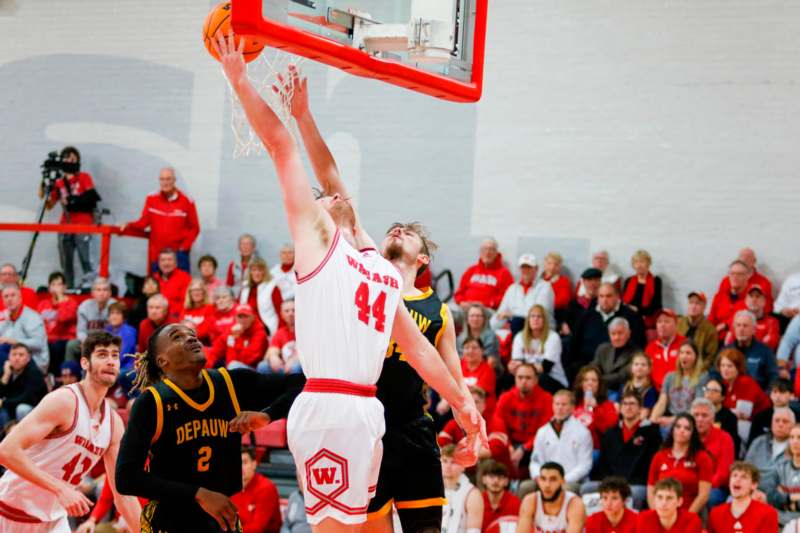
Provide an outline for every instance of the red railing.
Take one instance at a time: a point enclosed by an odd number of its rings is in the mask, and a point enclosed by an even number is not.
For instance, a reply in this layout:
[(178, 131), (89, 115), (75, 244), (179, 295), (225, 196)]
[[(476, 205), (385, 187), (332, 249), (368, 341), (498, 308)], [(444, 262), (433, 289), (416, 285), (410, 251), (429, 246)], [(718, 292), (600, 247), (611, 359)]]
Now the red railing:
[(106, 225), (79, 224), (29, 223), (6, 223), (0, 222), (0, 231), (32, 232), (78, 234), (97, 234), (101, 236), (101, 241), (99, 267), (99, 275), (106, 278), (109, 274), (111, 235), (149, 238), (149, 232), (135, 229), (126, 229), (123, 233), (118, 226)]

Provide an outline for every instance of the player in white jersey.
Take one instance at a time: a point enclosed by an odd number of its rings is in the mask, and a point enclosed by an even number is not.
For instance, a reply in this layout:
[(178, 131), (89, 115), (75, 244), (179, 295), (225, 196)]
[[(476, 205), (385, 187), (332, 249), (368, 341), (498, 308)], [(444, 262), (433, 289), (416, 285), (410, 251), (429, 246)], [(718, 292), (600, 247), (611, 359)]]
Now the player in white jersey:
[(539, 475), (536, 479), (539, 491), (527, 495), (523, 500), (520, 507), (517, 531), (540, 533), (579, 533), (583, 531), (586, 518), (585, 508), (581, 498), (574, 493), (564, 490), (564, 469), (560, 464), (553, 462), (547, 462), (541, 466)]
[(9, 434), (0, 444), (0, 462), (8, 469), (0, 479), (0, 533), (70, 532), (67, 516), (82, 516), (89, 512), (91, 503), (77, 488), (83, 477), (99, 460), (103, 460), (116, 503), (131, 531), (138, 532), (141, 507), (137, 498), (122, 496), (116, 491), (114, 471), (119, 445), (124, 429), (122, 420), (105, 397), (108, 390), (116, 381), (119, 374), (121, 339), (106, 332), (93, 332), (82, 342), (81, 363), (85, 376), (80, 382), (62, 387), (48, 394)]
[(336, 530), (365, 521), (367, 505), (377, 479), (384, 425), (382, 404), (375, 398), (375, 389), (390, 336), (405, 348), (410, 363), (454, 408), (454, 415), (474, 441), (482, 432), (482, 420), (470, 396), (457, 386), (435, 350), (420, 332), (400, 300), (400, 273), (375, 250), (375, 245), (358, 222), (349, 199), (334, 191), (342, 189), (323, 186), (326, 196), (315, 199), (294, 138), (249, 82), (241, 50), (237, 50), (231, 36), (218, 35), (215, 43), (227, 77), (254, 131), (258, 134), (276, 168), (296, 254), (295, 269), (298, 280), (296, 292), (296, 332), (298, 351), (308, 381), (306, 388), (292, 407), (287, 425), (290, 447), (300, 471), (309, 522), (317, 530)]
[(456, 447), (451, 444), (443, 447), (441, 451), (441, 470), (447, 501), (442, 510), (441, 533), (479, 533), (483, 522), (484, 506), (484, 501), (480, 492), (470, 481), (464, 473), (464, 467), (455, 460)]

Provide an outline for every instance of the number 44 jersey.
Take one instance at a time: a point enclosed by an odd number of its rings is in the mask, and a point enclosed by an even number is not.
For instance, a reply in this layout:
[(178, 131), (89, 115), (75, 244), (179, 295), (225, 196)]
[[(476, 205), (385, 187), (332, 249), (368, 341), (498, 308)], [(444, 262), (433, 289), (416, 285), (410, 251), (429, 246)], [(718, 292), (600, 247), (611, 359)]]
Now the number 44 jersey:
[(375, 249), (357, 250), (351, 246), (337, 229), (327, 255), (315, 270), (298, 279), (295, 295), (296, 301), (296, 344), (303, 370), (307, 378), (337, 379), (360, 384), (374, 384), (379, 378), (401, 294), (401, 277), (397, 269)]
[[(25, 451), (26, 455), (40, 468), (56, 478), (61, 479), (75, 486), (79, 485), (84, 475), (90, 471), (109, 447), (113, 430), (113, 417), (107, 400), (102, 401), (99, 415), (93, 420), (86, 399), (79, 383), (64, 386), (74, 397), (75, 403), (72, 426), (62, 432), (50, 434), (43, 440), (34, 444)], [(0, 479), (0, 516), (16, 522), (31, 523), (57, 521), (68, 513), (59, 503), (55, 494), (19, 477), (16, 473), (9, 470)]]

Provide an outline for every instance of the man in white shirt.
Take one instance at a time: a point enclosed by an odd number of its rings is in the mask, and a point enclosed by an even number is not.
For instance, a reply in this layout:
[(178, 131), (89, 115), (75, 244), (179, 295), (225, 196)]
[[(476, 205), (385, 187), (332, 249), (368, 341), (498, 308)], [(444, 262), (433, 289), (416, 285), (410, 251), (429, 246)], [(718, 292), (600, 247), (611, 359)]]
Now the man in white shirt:
[(538, 265), (536, 257), (532, 254), (526, 253), (519, 257), (518, 264), (520, 271), (519, 281), (509, 286), (505, 293), (497, 311), (491, 319), (490, 324), (493, 330), (501, 329), (509, 322), (513, 335), (523, 328), (525, 319), (531, 307), (536, 304), (542, 305), (546, 310), (550, 329), (555, 329), (554, 313), (555, 297), (552, 287), (548, 282), (541, 280), (537, 281)]
[(782, 285), (778, 296), (774, 305), (774, 312), (780, 314), (789, 319), (800, 314), (800, 271), (786, 278)]

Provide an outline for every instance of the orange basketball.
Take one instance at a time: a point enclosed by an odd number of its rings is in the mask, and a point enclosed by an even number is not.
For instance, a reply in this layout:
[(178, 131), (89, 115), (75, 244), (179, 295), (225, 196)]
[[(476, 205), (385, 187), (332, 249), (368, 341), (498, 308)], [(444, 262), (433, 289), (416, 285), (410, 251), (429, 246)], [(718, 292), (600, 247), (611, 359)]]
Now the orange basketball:
[[(231, 3), (225, 0), (213, 8), (206, 18), (203, 28), (203, 35), (205, 47), (212, 56), (219, 61), (218, 55), (212, 44), (212, 39), (216, 38), (217, 33), (222, 32), (226, 37), (231, 30)], [(245, 37), (246, 41), (243, 51), (244, 59), (247, 63), (258, 57), (265, 45), (260, 41), (256, 39)], [(240, 42), (240, 36), (234, 36), (237, 47)]]

